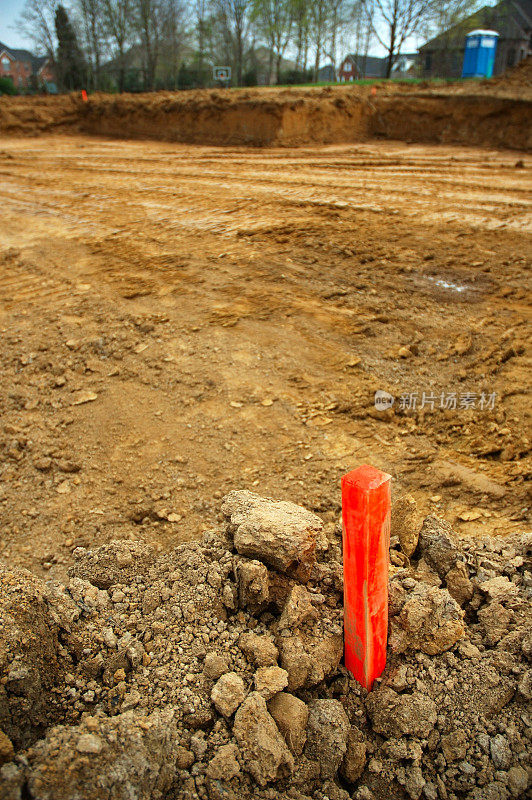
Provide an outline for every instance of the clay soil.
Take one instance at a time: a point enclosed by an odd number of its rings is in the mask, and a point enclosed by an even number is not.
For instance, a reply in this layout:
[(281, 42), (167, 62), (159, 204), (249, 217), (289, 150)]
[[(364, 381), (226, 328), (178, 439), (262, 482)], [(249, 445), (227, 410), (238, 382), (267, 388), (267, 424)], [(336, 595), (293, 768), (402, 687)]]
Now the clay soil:
[[(411, 491), (423, 511), (439, 513), (465, 535), (503, 534), (524, 529), (530, 502), (530, 406), (526, 349), (531, 216), (530, 159), (522, 153), (388, 142), (260, 150), (58, 136), (0, 139), (2, 202), (0, 234), (0, 449), (1, 557), (40, 574), (63, 578), (78, 545), (92, 547), (113, 539), (142, 539), (164, 550), (215, 525), (222, 495), (237, 487), (301, 503), (330, 522), (339, 518), (339, 476), (359, 463), (370, 462), (394, 475), (394, 492)], [(396, 399), (391, 411), (375, 410), (374, 392), (387, 389)], [(417, 409), (401, 409), (401, 395), (417, 393)], [(442, 395), (456, 394), (456, 408), (440, 409)], [(423, 391), (434, 401), (421, 407)]]

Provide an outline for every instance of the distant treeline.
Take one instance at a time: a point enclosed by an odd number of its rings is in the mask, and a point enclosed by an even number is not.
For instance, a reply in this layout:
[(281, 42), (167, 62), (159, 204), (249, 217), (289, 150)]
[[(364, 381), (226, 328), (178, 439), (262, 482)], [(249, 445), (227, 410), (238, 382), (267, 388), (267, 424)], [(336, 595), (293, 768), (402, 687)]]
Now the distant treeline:
[(114, 91), (130, 91), (185, 88), (213, 85), (213, 65), (231, 66), (233, 86), (318, 81), (322, 65), (332, 65), (335, 74), (340, 61), (347, 52), (366, 54), (373, 45), (384, 47), (388, 55), (388, 76), (395, 58), (407, 40), (415, 34), (430, 35), (446, 29), (479, 6), (477, 0), (269, 0), (75, 0), (61, 5), (54, 0), (28, 0), (18, 26), (32, 40), (36, 51), (53, 60), (59, 90), (80, 89)]

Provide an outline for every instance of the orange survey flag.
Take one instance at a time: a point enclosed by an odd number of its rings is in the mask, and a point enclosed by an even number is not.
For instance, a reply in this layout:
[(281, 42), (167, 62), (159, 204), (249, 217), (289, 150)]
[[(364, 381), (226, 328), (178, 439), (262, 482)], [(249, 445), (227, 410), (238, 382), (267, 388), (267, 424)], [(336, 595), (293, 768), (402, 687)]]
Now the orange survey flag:
[(343, 552), (344, 576), (344, 619), (345, 665), (354, 678), (369, 690), (385, 668), (386, 660), (388, 613), (388, 577), (391, 494), (391, 476), (371, 466), (363, 465), (342, 477)]

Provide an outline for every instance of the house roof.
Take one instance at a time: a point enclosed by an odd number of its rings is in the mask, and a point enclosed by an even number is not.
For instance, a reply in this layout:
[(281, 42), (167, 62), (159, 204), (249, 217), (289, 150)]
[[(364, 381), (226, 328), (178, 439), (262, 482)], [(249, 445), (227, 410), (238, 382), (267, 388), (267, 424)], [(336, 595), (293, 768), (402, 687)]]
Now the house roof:
[(475, 30), (488, 28), (499, 33), (501, 39), (516, 39), (532, 35), (532, 0), (503, 0), (495, 6), (485, 6), (427, 42), (419, 48), (420, 52), (427, 50), (448, 49), (450, 45), (462, 47), (465, 42), (465, 36)]
[(385, 65), (386, 59), (373, 56), (366, 56), (358, 54), (348, 54), (343, 60), (342, 64), (347, 60), (354, 64), (358, 71), (373, 74), (384, 77), (385, 73)]
[(5, 52), (15, 60), (21, 62), (30, 62), (33, 72), (36, 73), (43, 67), (45, 63), (49, 60), (47, 56), (35, 56), (30, 51), (23, 49), (12, 48), (0, 41), (0, 53)]

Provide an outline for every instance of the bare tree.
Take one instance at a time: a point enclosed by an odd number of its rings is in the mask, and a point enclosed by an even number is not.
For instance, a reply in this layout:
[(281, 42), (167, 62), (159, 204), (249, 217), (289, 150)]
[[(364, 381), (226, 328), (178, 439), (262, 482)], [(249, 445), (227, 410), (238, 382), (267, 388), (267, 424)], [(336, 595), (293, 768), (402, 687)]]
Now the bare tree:
[(103, 0), (77, 0), (75, 8), (81, 23), (83, 44), (89, 69), (89, 89), (96, 90), (101, 89), (101, 66), (105, 42), (105, 26)]
[(303, 71), (307, 70), (308, 57), (310, 33), (310, 18), (308, 4), (307, 0), (293, 0), (294, 12), (295, 43), (297, 49), (296, 64), (297, 68)]
[(323, 50), (325, 55), (330, 59), (336, 78), (337, 53), (339, 41), (342, 36), (342, 32), (352, 29), (357, 24), (358, 20), (363, 14), (362, 3), (351, 0), (330, 0), (329, 5), (329, 9), (327, 31), (327, 35)]
[(57, 44), (54, 19), (57, 4), (57, 0), (27, 0), (18, 23), (19, 29), (31, 40), (38, 51), (53, 59)]
[(132, 5), (131, 0), (103, 0), (104, 14), (107, 29), (114, 46), (118, 63), (118, 87), (120, 92), (124, 91), (125, 83), (126, 52), (132, 28)]
[(366, 7), (373, 5), (375, 9), (375, 14), (372, 21), (374, 35), (387, 52), (386, 77), (390, 77), (396, 56), (400, 53), (401, 47), (408, 38), (421, 29), (426, 22), (434, 7), (435, 0), (365, 0)]
[(151, 90), (155, 88), (156, 73), (159, 56), (164, 12), (165, 8), (163, 0), (134, 0), (134, 24), (139, 36), (142, 47), (144, 79), (144, 87)]
[(309, 11), (311, 36), (315, 49), (314, 74), (314, 81), (317, 82), (319, 70), (327, 32), (327, 27), (329, 18), (330, 4), (329, 0), (313, 0), (310, 4)]
[(270, 68), (269, 83), (278, 83), (283, 56), (290, 41), (294, 23), (295, 7), (293, 0), (254, 0), (252, 20), (258, 24), (259, 31), (266, 39), (270, 52)]
[(226, 51), (230, 50), (235, 71), (237, 85), (241, 86), (243, 82), (243, 71), (246, 41), (249, 30), (253, 0), (214, 0), (214, 5), (222, 31), (222, 37), (224, 41)]

